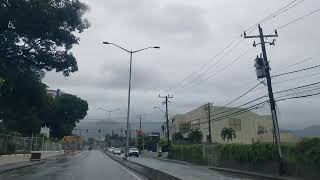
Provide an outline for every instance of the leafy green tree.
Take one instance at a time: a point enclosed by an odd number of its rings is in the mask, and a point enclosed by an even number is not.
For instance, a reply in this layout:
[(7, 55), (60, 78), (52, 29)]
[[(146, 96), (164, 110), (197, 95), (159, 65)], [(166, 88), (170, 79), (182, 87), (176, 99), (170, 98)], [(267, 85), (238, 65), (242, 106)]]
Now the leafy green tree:
[[(55, 108), (55, 100), (49, 98), (46, 94), (46, 85), (40, 82), (46, 71), (56, 70), (58, 72), (62, 72), (66, 76), (78, 70), (76, 59), (70, 51), (73, 45), (78, 44), (79, 39), (76, 35), (82, 32), (89, 27), (88, 21), (82, 17), (87, 10), (86, 5), (77, 0), (6, 0), (0, 2), (0, 105), (0, 111), (4, 113), (3, 117), (6, 126), (11, 130), (20, 132), (26, 135), (37, 133), (45, 120), (54, 123), (47, 118), (51, 116), (50, 112)], [(65, 133), (68, 133), (73, 126), (73, 123), (67, 122), (60, 122), (65, 124), (58, 130), (62, 132), (54, 131), (60, 136)]]
[(202, 142), (202, 138), (203, 136), (201, 131), (197, 130), (195, 130), (188, 134), (188, 141), (190, 141), (192, 143), (197, 143), (197, 144)]
[(51, 130), (51, 135), (54, 137), (61, 138), (66, 135), (71, 135), (72, 131), (75, 127), (77, 123), (87, 115), (88, 105), (88, 103), (80, 98), (76, 96), (68, 94), (63, 94), (63, 95), (56, 97), (55, 100), (53, 111), (50, 119), (45, 123), (50, 126)]
[(48, 108), (47, 102), (49, 97), (46, 92), (46, 85), (40, 82), (39, 77), (33, 72), (31, 71), (27, 71), (23, 72), (17, 73), (15, 80), (10, 79), (3, 84), (0, 88), (1, 92), (0, 99), (0, 108), (2, 112), (2, 117), (4, 121), (4, 125), (11, 131), (17, 131), (25, 135), (29, 135), (34, 134), (39, 132), (40, 128), (44, 121), (43, 120), (47, 114)]
[(230, 139), (232, 142), (233, 138), (236, 138), (236, 135), (235, 130), (234, 130), (231, 128), (226, 128), (226, 127), (222, 129), (221, 133), (221, 137), (225, 142), (226, 138), (229, 143)]
[(0, 59), (3, 64), (16, 67), (16, 70), (21, 71), (32, 69), (35, 70), (43, 70), (50, 71), (54, 69), (58, 72), (62, 71), (65, 75), (78, 70), (76, 59), (70, 51), (73, 45), (78, 43), (79, 39), (75, 34), (75, 32), (81, 33), (85, 29), (89, 27), (88, 21), (82, 18), (87, 9), (86, 5), (76, 0), (12, 0), (8, 1), (0, 1)]

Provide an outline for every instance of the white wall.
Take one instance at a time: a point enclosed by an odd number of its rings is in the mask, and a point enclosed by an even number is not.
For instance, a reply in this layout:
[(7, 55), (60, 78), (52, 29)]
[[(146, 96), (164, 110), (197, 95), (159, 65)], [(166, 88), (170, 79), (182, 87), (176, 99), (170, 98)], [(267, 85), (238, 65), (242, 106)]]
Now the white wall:
[[(30, 161), (31, 155), (32, 154), (14, 154), (12, 155), (0, 155), (0, 165), (11, 164), (15, 163), (24, 162)], [(41, 159), (45, 159), (51, 157), (57, 156), (64, 155), (64, 151), (33, 151), (36, 152), (41, 152)]]
[(16, 154), (12, 155), (0, 155), (0, 165), (9, 164), (21, 162), (30, 161), (31, 155), (32, 154)]

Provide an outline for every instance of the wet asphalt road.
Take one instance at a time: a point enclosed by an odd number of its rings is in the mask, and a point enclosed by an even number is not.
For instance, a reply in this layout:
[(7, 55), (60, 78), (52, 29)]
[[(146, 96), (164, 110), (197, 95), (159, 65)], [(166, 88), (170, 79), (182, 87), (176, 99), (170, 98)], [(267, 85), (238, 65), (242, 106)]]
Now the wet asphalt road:
[(146, 179), (125, 168), (119, 164), (115, 162), (99, 151), (84, 151), (80, 153), (69, 158), (65, 158), (57, 160), (46, 162), (46, 163), (29, 167), (8, 172), (0, 175), (0, 180), (143, 180)]

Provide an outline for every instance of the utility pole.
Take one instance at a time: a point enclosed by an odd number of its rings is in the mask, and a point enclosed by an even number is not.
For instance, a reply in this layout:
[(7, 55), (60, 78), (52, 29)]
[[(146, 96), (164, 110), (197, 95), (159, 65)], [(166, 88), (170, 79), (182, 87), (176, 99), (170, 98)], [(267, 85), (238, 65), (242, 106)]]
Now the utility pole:
[(205, 110), (209, 111), (208, 112), (208, 122), (209, 134), (207, 138), (208, 143), (212, 143), (212, 139), (211, 126), (211, 112), (212, 102), (211, 104), (210, 102), (205, 105)]
[(138, 138), (139, 138), (138, 144), (139, 150), (142, 150), (143, 149), (142, 134), (142, 126), (141, 122), (142, 124), (143, 115), (141, 114), (138, 116), (139, 120), (139, 134)]
[[(277, 117), (276, 110), (275, 102), (273, 94), (271, 78), (270, 73), (270, 68), (267, 56), (265, 44), (267, 43), (271, 45), (275, 45), (275, 39), (271, 42), (265, 42), (265, 38), (272, 37), (278, 37), (277, 31), (275, 29), (275, 34), (273, 35), (264, 35), (262, 29), (260, 25), (258, 25), (259, 33), (259, 35), (255, 36), (247, 36), (245, 32), (244, 34), (244, 38), (259, 38), (261, 42), (257, 44), (254, 42), (253, 46), (256, 47), (256, 45), (261, 44), (262, 53), (263, 57), (262, 61), (263, 62), (257, 65), (256, 65), (257, 71), (259, 69), (257, 67), (258, 66), (262, 64), (262, 66), (265, 70), (265, 74), (257, 78), (263, 78), (263, 76), (266, 78), (267, 82), (269, 99), (270, 103), (271, 115), (272, 115), (274, 134), (278, 152), (279, 164), (279, 174), (281, 175), (285, 175), (285, 170), (282, 153), (280, 143), (280, 135)], [(258, 72), (257, 73), (259, 76)]]
[(121, 146), (123, 146), (123, 141), (122, 137), (123, 129), (121, 125), (121, 129), (120, 132), (121, 132), (120, 136)]
[(162, 103), (165, 104), (166, 108), (165, 115), (166, 115), (166, 119), (167, 133), (167, 137), (168, 153), (168, 157), (170, 160), (171, 156), (171, 148), (170, 139), (169, 124), (168, 109), (168, 102), (171, 102), (167, 99), (173, 98), (174, 97), (169, 95), (165, 96), (160, 96), (159, 94), (159, 98), (165, 98), (165, 101)]

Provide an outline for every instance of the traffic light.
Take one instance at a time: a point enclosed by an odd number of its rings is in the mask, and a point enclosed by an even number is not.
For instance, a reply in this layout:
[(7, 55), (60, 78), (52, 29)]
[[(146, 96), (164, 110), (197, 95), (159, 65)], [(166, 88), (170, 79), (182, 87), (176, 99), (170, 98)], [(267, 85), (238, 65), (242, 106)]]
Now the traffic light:
[(98, 132), (100, 133), (101, 132), (99, 128)]
[(86, 132), (88, 132), (88, 129), (86, 129)]

